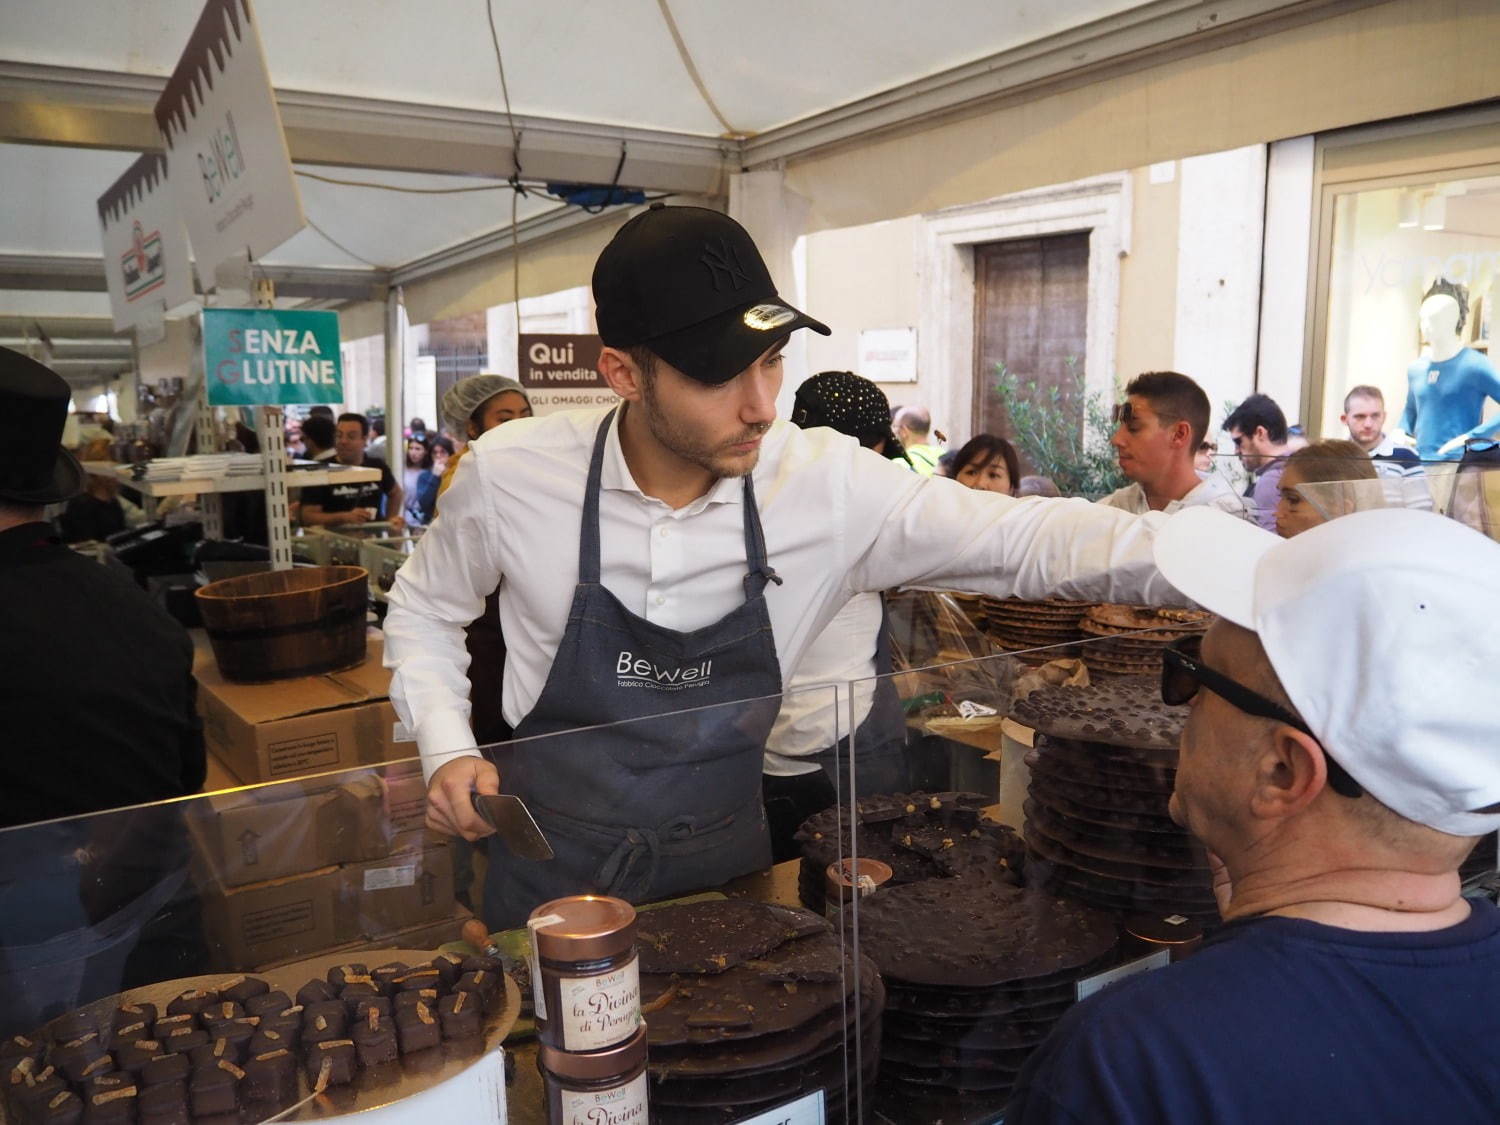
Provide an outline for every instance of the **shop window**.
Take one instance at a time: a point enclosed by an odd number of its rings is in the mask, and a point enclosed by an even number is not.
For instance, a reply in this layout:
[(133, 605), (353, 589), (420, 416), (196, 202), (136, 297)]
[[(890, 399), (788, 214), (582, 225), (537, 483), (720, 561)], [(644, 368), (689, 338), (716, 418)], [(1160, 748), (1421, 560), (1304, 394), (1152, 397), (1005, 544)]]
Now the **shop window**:
[[(1339, 417), (1347, 391), (1363, 384), (1383, 391), (1389, 432), (1401, 431), (1411, 389), (1444, 377), (1439, 361), (1492, 370), (1491, 344), (1495, 302), (1500, 290), (1500, 174), (1341, 192), (1333, 197), (1322, 425), (1324, 435), (1343, 435)], [(1424, 457), (1433, 457), (1443, 441), (1495, 414), (1496, 402), (1473, 403), (1474, 417), (1450, 420), (1455, 434), (1424, 433), (1419, 447)], [(1447, 315), (1434, 315), (1435, 307), (1448, 302)]]

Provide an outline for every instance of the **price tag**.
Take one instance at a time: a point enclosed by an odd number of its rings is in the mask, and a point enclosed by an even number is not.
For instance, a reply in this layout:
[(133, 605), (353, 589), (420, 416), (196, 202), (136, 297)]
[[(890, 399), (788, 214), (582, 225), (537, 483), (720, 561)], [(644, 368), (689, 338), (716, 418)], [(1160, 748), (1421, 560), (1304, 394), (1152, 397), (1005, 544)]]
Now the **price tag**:
[(824, 1093), (821, 1089), (794, 1101), (751, 1118), (741, 1120), (737, 1125), (826, 1125)]
[(1135, 975), (1164, 967), (1170, 963), (1170, 951), (1164, 949), (1104, 972), (1078, 980), (1075, 985), (1075, 999), (1080, 1002), (1111, 985)]
[(961, 717), (967, 719), (995, 716), (999, 713), (995, 708), (972, 701), (964, 700), (957, 703), (957, 708)]

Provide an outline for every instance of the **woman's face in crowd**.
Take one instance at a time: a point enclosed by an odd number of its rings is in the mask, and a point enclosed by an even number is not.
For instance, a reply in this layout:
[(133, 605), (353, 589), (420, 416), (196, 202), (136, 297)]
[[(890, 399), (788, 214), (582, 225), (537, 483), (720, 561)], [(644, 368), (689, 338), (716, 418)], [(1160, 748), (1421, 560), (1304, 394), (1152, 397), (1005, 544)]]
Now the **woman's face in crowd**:
[(505, 391), (492, 397), (483, 404), (479, 428), (481, 434), (495, 427), (511, 420), (532, 416), (532, 409), (526, 397), (515, 391)]
[(1294, 468), (1284, 472), (1279, 484), (1279, 500), (1275, 515), (1277, 533), (1284, 538), (1290, 538), (1326, 521), (1317, 508), (1300, 493), (1297, 486), (1303, 483), (1301, 476)]
[(412, 441), (407, 444), (407, 460), (409, 465), (414, 468), (419, 467), (425, 456), (426, 452), (421, 442)]
[(450, 456), (446, 448), (439, 445), (435, 445), (432, 451), (432, 471), (437, 474), (441, 475), (445, 470), (450, 460)]
[(976, 461), (959, 468), (956, 479), (967, 487), (973, 489), (997, 492), (1012, 496), (1015, 483), (1011, 481), (1005, 459), (996, 453), (987, 461)]

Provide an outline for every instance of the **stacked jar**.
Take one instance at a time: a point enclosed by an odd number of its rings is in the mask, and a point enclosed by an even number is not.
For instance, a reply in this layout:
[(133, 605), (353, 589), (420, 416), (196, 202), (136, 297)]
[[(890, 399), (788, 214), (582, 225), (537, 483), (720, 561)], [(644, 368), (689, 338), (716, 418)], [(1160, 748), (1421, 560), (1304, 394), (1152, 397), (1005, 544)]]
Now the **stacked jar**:
[(530, 917), (534, 1006), (539, 1044), (538, 1055), (550, 1125), (644, 1125), (647, 1119), (646, 1028), (641, 1018), (639, 967), (635, 946), (636, 914), (631, 904), (612, 897), (584, 895), (557, 899), (537, 907)]

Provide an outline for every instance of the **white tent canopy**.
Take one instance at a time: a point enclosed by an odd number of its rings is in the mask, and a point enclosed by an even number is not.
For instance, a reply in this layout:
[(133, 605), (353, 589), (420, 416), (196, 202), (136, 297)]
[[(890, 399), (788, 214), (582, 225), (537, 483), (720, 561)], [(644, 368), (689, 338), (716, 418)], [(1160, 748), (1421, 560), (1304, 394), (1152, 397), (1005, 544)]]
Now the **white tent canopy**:
[[(684, 198), (722, 200), (731, 173), (758, 168), (1085, 75), (1103, 65), (1175, 50), (1271, 19), (1310, 18), (1351, 0), (953, 0), (924, 5), (902, 0), (609, 0), (488, 0), (256, 0), (255, 9), (310, 226), (260, 262), (290, 303), (365, 300), (509, 247), (512, 210), (507, 178), (519, 169), (525, 181), (611, 182)], [(140, 152), (160, 149), (151, 109), (199, 15), (201, 0), (11, 0), (0, 7), (0, 140), (0, 343), (32, 330), (100, 341), (101, 370), (128, 366), (128, 352), (111, 351), (95, 200)], [(534, 192), (516, 207), (521, 245), (591, 221), (591, 217)], [(507, 117), (488, 14), (493, 13), (514, 117)], [(324, 182), (313, 176), (384, 184), (399, 191)], [(453, 187), (492, 188), (463, 194), (414, 194)]]

